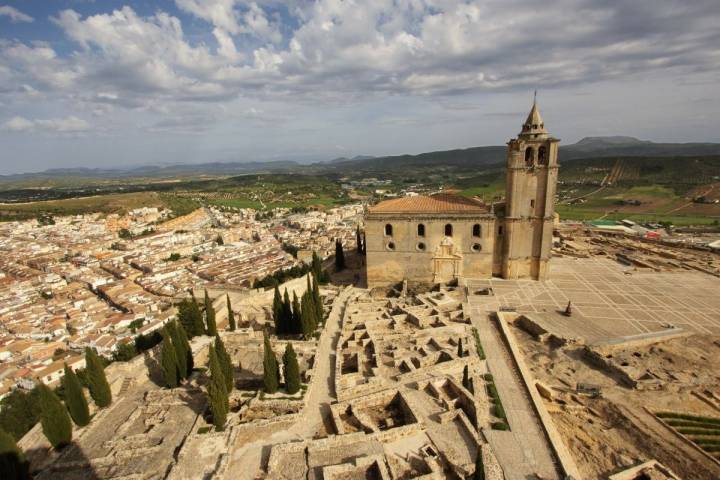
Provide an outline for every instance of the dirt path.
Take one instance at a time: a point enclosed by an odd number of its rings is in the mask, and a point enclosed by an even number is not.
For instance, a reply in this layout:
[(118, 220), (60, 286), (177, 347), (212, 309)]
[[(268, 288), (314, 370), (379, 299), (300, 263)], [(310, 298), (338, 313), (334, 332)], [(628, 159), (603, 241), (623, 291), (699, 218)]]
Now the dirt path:
[[(694, 203), (691, 201), (686, 203), (685, 203), (680, 206), (673, 209), (665, 213), (666, 214), (670, 214), (676, 212), (685, 208), (692, 205)], [(709, 195), (713, 190), (715, 187), (715, 185), (711, 185), (708, 189), (699, 195), (697, 195), (697, 197)]]
[(507, 478), (530, 478), (536, 473), (547, 479), (560, 479), (561, 477), (555, 455), (537, 418), (532, 404), (518, 373), (514, 362), (496, 326), (485, 311), (473, 304), (471, 299), (471, 320), (478, 333), (487, 358), (488, 367), (495, 380), (495, 384), (500, 396), (511, 430), (507, 431), (487, 430), (485, 433), (498, 459), (503, 466)]

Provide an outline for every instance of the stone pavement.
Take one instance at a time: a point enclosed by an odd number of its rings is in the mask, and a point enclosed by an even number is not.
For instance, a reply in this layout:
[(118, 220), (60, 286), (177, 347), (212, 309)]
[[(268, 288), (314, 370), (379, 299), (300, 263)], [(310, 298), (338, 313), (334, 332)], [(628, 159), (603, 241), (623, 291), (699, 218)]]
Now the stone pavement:
[[(720, 278), (694, 271), (666, 272), (639, 271), (606, 258), (597, 257), (584, 259), (561, 257), (553, 259), (548, 280), (540, 282), (529, 280), (475, 279), (467, 281), (469, 295), (486, 311), (497, 311), (504, 307), (509, 307), (518, 312), (547, 316), (546, 321), (556, 323), (569, 336), (586, 336), (589, 328), (597, 330), (598, 337), (606, 337), (608, 331), (617, 336), (627, 336), (665, 330), (668, 324), (690, 331), (708, 334), (720, 334)], [(573, 305), (573, 311), (583, 318), (583, 322), (571, 321), (554, 313), (566, 307), (569, 299)], [(480, 289), (491, 288), (495, 296), (473, 295)]]
[(484, 429), (483, 432), (491, 446), (508, 479), (518, 479), (533, 478), (536, 473), (547, 479), (558, 479), (562, 478), (551, 446), (539, 422), (512, 358), (494, 322), (483, 308), (473, 302), (473, 297), (469, 298), (472, 325), (477, 329), (487, 360), (488, 369), (493, 376), (499, 394), (510, 426), (510, 431)]

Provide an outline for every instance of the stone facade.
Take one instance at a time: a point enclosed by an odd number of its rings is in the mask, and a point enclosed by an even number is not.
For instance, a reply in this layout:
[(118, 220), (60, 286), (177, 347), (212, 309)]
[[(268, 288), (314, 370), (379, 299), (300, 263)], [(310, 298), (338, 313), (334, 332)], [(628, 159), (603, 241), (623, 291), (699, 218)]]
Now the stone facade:
[(493, 275), (511, 279), (528, 278), (539, 280), (546, 278), (551, 253), (555, 196), (558, 171), (557, 153), (559, 140), (548, 135), (536, 104), (534, 104), (520, 134), (508, 143), (506, 183), (506, 202), (487, 206), (478, 200), (447, 194), (398, 198), (382, 202), (370, 208), (365, 216), (368, 287), (385, 286), (405, 281), (423, 283), (443, 283), (462, 278), (485, 278)]

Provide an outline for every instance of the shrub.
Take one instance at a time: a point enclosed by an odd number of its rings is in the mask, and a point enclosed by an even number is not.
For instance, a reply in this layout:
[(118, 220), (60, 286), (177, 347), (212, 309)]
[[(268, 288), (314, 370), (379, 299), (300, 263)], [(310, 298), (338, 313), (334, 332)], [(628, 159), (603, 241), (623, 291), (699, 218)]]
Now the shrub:
[(505, 431), (509, 430), (509, 427), (507, 423), (503, 422), (493, 422), (490, 427), (494, 430), (500, 430)]

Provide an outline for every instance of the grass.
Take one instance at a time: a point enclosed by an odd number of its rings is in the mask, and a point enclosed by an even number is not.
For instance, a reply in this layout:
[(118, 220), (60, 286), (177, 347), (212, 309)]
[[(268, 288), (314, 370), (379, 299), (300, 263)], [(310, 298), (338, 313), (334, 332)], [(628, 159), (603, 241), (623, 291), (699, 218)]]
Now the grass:
[(567, 219), (587, 221), (596, 220), (602, 218), (608, 220), (616, 220), (628, 219), (640, 223), (655, 223), (663, 221), (669, 222), (676, 226), (705, 225), (712, 225), (719, 219), (711, 217), (696, 215), (670, 215), (659, 213), (625, 213), (621, 212), (605, 215), (604, 211), (590, 209), (586, 207), (578, 207), (567, 205), (557, 205), (556, 210), (561, 219)]
[(720, 452), (720, 418), (671, 412), (657, 412), (656, 416), (664, 421), (679, 433), (685, 436), (706, 452), (713, 454)]
[(460, 191), (459, 194), (466, 197), (476, 197), (484, 198), (488, 201), (492, 200), (495, 196), (504, 194), (505, 187), (504, 183), (492, 183), (485, 185), (468, 187)]

